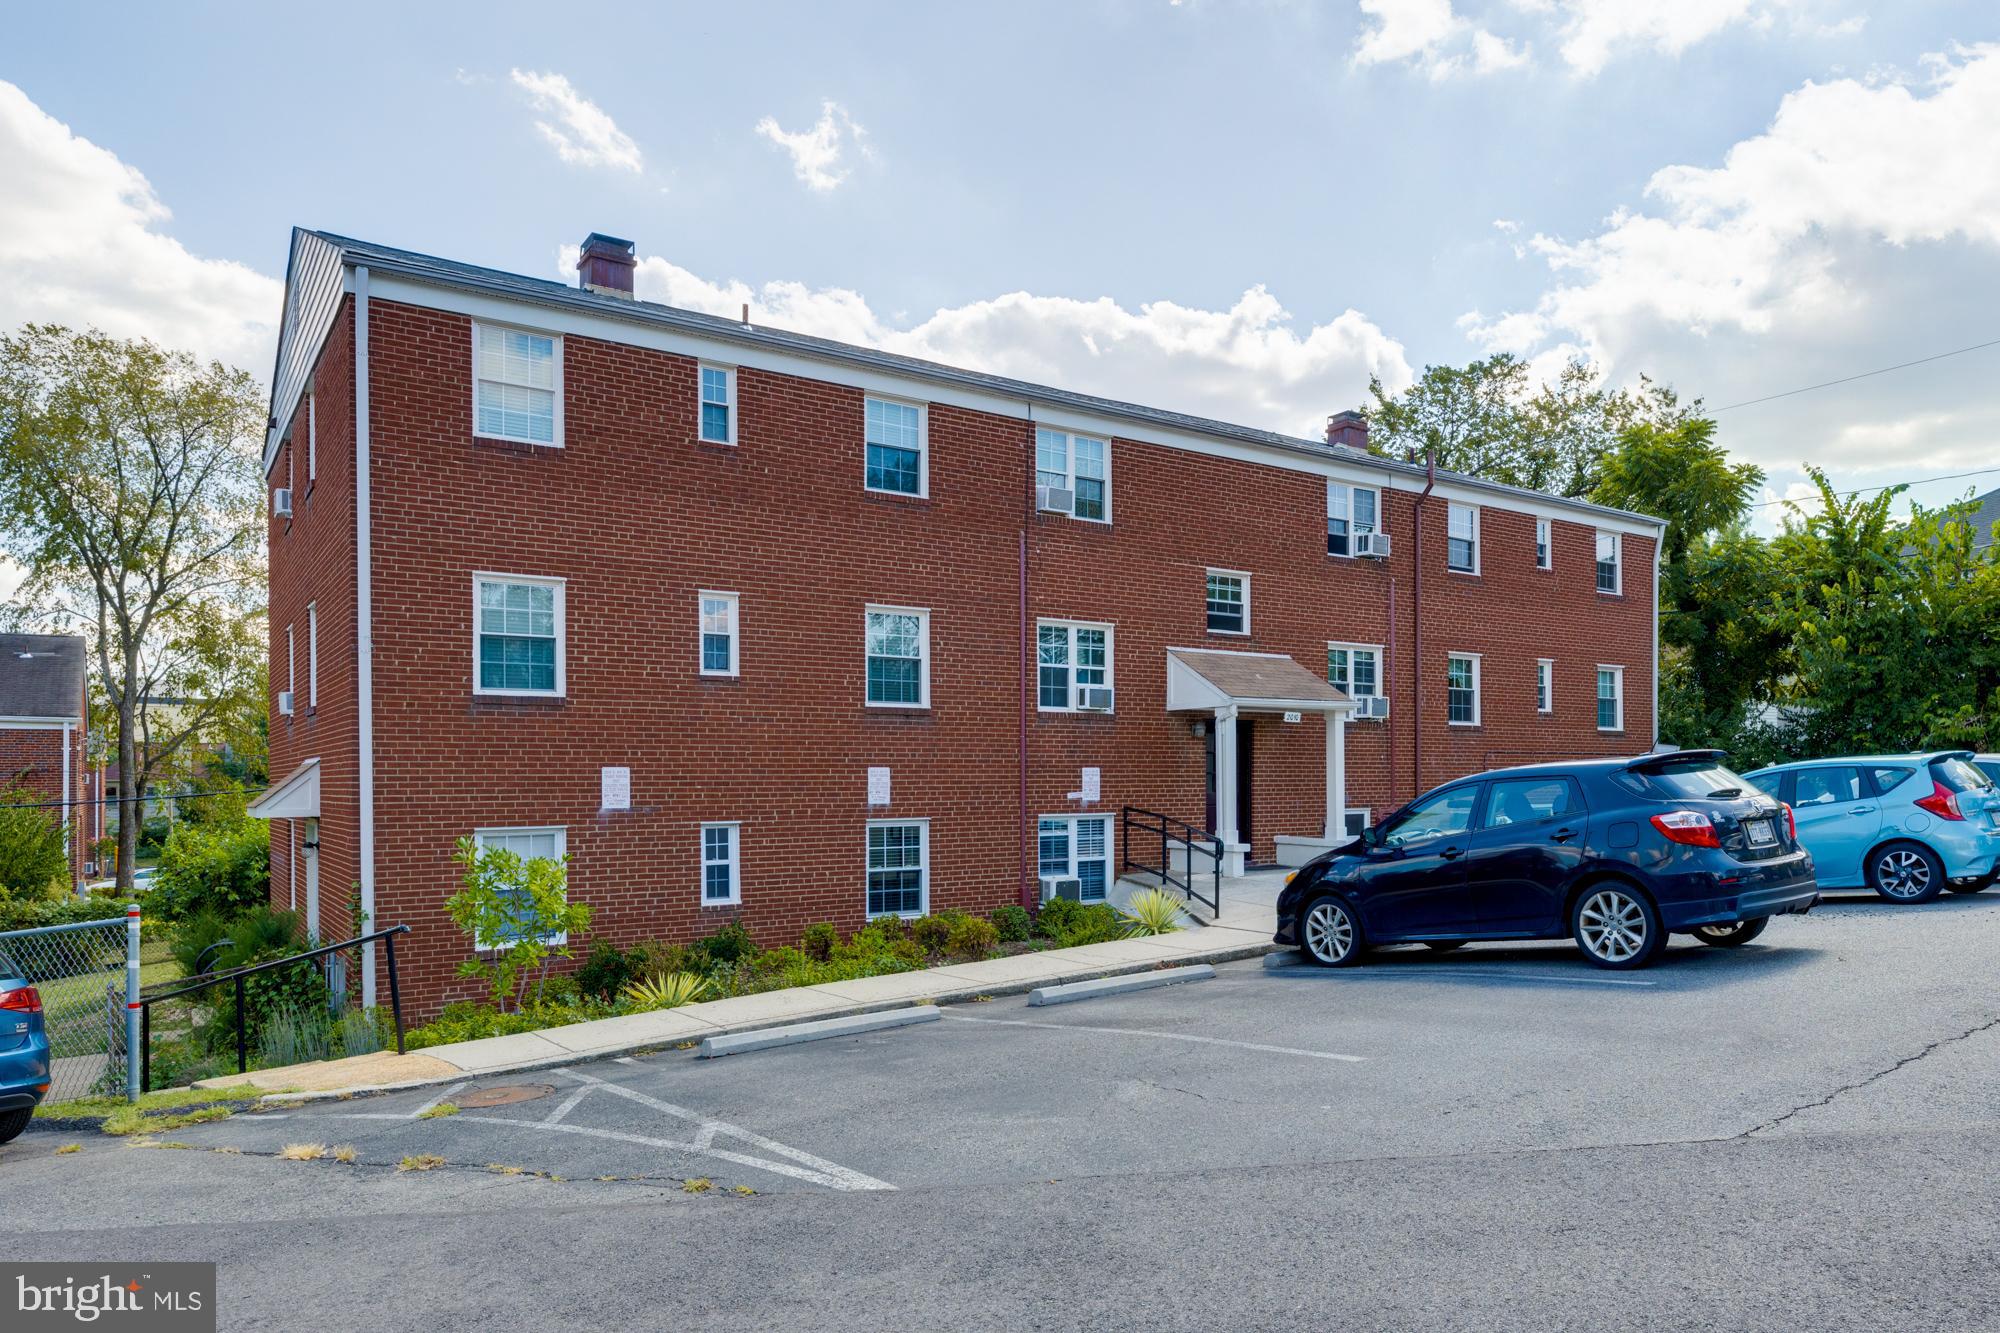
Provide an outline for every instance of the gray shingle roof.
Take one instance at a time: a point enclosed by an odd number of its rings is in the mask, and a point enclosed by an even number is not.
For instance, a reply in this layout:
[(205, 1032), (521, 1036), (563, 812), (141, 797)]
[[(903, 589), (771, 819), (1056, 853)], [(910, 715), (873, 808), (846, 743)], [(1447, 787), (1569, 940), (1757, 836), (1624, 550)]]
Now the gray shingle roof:
[(80, 718), (87, 670), (84, 638), (72, 635), (0, 634), (0, 717)]
[[(791, 331), (755, 325), (657, 303), (604, 295), (550, 279), (533, 278), (314, 230), (304, 232), (341, 251), (344, 263), (417, 280), (539, 304), (588, 311), (599, 316), (665, 327), (725, 343), (776, 350), (803, 357), (865, 367), (990, 394), (1324, 458), (1330, 457), (1386, 472), (1422, 478), (1425, 468), (1314, 440), (993, 375)], [(1437, 479), (1501, 495), (1512, 495), (1583, 512), (1610, 515), (1664, 527), (1659, 518), (1439, 470)]]
[(1995, 524), (2000, 524), (2000, 488), (1975, 498), (1980, 506), (1968, 520), (1972, 533), (1973, 546), (1976, 550), (1993, 544)]

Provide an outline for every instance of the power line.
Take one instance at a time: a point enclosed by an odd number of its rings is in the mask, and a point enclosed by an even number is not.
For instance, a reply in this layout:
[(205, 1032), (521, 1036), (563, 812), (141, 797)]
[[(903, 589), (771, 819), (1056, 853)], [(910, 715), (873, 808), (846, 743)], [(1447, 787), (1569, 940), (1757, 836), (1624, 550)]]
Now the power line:
[[(1896, 486), (1919, 486), (1939, 482), (1969, 478), (2000, 472), (2000, 466), (1956, 474), (1946, 475), (1834, 493), (1836, 499), (1890, 489)], [(1746, 507), (1753, 509), (1781, 504), (1792, 504), (1809, 502), (1822, 498), (1816, 495), (1793, 498), (1781, 498), (1752, 504)]]
[(2000, 345), (2000, 338), (1990, 341), (1820, 383), (1706, 410), (1712, 414), (1773, 401), (1888, 373)]
[[(194, 792), (165, 792), (134, 797), (135, 802), (156, 804), (231, 794), (251, 795), (270, 790), (268, 786), (220, 789)], [(34, 809), (102, 805), (116, 809), (122, 805), (125, 799), (122, 795), (113, 797), (99, 797), (39, 802), (0, 804), (0, 809)]]

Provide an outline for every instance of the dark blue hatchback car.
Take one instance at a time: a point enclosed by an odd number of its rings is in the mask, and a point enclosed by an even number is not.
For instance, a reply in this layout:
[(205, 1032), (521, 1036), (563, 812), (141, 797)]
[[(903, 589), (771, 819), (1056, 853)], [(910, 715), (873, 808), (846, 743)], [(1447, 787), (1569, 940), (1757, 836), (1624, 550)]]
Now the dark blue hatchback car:
[(1324, 966), (1351, 965), (1371, 945), (1417, 941), (1445, 951), (1469, 941), (1573, 938), (1592, 962), (1616, 970), (1646, 966), (1659, 956), (1670, 933), (1689, 933), (1712, 946), (1735, 946), (1757, 937), (1773, 914), (1807, 911), (1819, 898), (1812, 860), (1797, 840), (1790, 810), (1723, 766), (1718, 751), (1675, 751), (1622, 760), (1598, 760), (1507, 769), (1466, 777), (1428, 792), (1351, 843), (1323, 854), (1295, 872), (1278, 900), (1277, 940)]
[(50, 1055), (40, 997), (21, 970), (0, 949), (0, 1145), (12, 1140), (28, 1127), (33, 1111), (50, 1088)]

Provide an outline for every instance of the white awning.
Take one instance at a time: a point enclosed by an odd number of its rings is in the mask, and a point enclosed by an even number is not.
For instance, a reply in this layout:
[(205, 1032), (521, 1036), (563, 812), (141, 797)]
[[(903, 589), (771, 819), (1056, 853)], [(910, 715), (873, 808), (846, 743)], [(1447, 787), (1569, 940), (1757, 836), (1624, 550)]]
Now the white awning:
[(295, 819), (320, 817), (320, 794), (319, 759), (313, 758), (305, 761), (281, 782), (269, 789), (248, 807), (248, 814), (254, 817)]
[(1168, 648), (1167, 653), (1167, 712), (1207, 712), (1227, 706), (1253, 711), (1348, 713), (1356, 707), (1348, 696), (1286, 655), (1188, 648)]

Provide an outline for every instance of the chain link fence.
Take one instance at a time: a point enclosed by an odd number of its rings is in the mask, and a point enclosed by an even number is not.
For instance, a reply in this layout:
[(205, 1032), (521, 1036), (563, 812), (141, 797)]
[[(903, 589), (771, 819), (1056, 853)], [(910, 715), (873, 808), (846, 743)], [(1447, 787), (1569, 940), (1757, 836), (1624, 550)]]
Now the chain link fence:
[[(126, 1090), (126, 984), (128, 940), (127, 919), (123, 914), (100, 921), (0, 933), (0, 970), (11, 970), (38, 988), (51, 1054), (51, 1086), (46, 1103), (96, 1095), (122, 1096)], [(140, 951), (141, 974), (172, 970), (166, 940), (142, 935)]]

